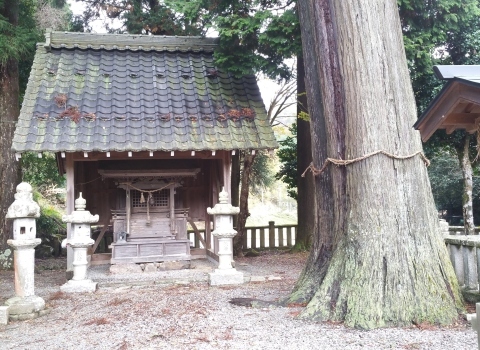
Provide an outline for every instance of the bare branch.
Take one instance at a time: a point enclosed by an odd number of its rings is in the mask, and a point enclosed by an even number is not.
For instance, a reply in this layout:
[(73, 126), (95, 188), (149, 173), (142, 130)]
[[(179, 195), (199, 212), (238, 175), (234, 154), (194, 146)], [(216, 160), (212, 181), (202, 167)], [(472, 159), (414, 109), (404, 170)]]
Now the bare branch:
[(35, 20), (39, 28), (43, 30), (50, 28), (54, 30), (64, 30), (68, 29), (68, 16), (65, 10), (53, 7), (50, 4), (47, 0), (44, 0), (39, 2), (37, 10), (35, 14)]

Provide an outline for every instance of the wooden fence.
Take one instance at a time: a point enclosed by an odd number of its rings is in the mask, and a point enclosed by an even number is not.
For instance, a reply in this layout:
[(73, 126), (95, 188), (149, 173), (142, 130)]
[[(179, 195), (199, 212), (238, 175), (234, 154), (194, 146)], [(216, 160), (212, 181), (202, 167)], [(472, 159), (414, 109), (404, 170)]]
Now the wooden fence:
[[(276, 225), (272, 220), (268, 226), (245, 227), (247, 231), (243, 238), (243, 245), (244, 249), (249, 249), (251, 248), (256, 249), (273, 248), (292, 247), (295, 243), (297, 225)], [(188, 236), (190, 240), (192, 248), (204, 248), (199, 238), (195, 235), (193, 230), (188, 230)], [(205, 239), (205, 230), (200, 230), (201, 235)]]

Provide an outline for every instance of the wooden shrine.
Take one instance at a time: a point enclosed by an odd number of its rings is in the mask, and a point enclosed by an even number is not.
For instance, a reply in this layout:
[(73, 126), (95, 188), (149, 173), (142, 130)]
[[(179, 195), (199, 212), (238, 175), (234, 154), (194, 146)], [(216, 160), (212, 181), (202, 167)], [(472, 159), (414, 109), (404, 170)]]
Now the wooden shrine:
[[(254, 76), (235, 77), (215, 66), (213, 54), (218, 42), (213, 38), (53, 32), (46, 32), (46, 43), (39, 43), (11, 148), (20, 159), (22, 152), (51, 152), (55, 154), (60, 172), (66, 174), (67, 192), (67, 213), (74, 211), (74, 199), (82, 192), (90, 212), (99, 215), (99, 235), (92, 249), (94, 253), (106, 232), (113, 232), (113, 241), (105, 262), (116, 264), (192, 259), (193, 253), (201, 255), (216, 254), (218, 247), (210, 235), (213, 225), (205, 209), (216, 205), (222, 186), (231, 194), (230, 176), (232, 157), (237, 152), (267, 151), (278, 147)], [(191, 252), (187, 226), (196, 227), (196, 223), (205, 227), (205, 236), (200, 238), (204, 247), (199, 252)], [(72, 256), (69, 251), (68, 270), (73, 266)]]
[(420, 131), (423, 142), (428, 140), (437, 129), (444, 129), (449, 134), (458, 129), (464, 129), (470, 133), (475, 133), (479, 129), (480, 123), (480, 66), (459, 66), (452, 65), (448, 66), (435, 66), (434, 71), (437, 77), (446, 81), (445, 85), (418, 120), (413, 127)]

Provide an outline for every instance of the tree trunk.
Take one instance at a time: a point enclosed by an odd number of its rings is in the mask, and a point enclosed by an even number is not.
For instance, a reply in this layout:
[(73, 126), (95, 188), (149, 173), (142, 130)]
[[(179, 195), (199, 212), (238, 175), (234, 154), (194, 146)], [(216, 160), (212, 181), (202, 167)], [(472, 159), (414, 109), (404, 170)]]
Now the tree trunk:
[[(239, 150), (232, 156), (231, 175), (231, 204), (235, 207), (239, 207), (240, 179), (241, 181), (240, 174), (240, 159)], [(235, 229), (238, 224), (238, 216), (233, 216), (233, 225)]]
[[(300, 316), (308, 319), (342, 321), (347, 325), (366, 329), (394, 325), (408, 325), (413, 322), (450, 323), (457, 317), (457, 309), (462, 307), (458, 285), (442, 238), (425, 165), (418, 155), (408, 159), (395, 159), (379, 154), (343, 167), (329, 166), (324, 173), (316, 177), (316, 203), (318, 229), (307, 265), (289, 301), (305, 300), (308, 304)], [(419, 135), (412, 127), (416, 118), (415, 105), (407, 68), (396, 1), (392, 0), (367, 0), (359, 2), (322, 0), (299, 0), (299, 9), (307, 82), (307, 89), (312, 130), (313, 160), (319, 169), (327, 157), (338, 159), (353, 159), (380, 149), (401, 156), (414, 154), (422, 149)]]
[(469, 147), (471, 138), (470, 134), (465, 133), (463, 140), (463, 147), (458, 148), (456, 149), (462, 171), (463, 179), (462, 209), (464, 222), (464, 233), (467, 235), (475, 235), (475, 230), (473, 214), (473, 176), (472, 178), (473, 172), (472, 165), (469, 156)]
[(250, 214), (248, 208), (249, 186), (250, 176), (253, 166), (255, 155), (253, 155), (247, 151), (245, 151), (243, 157), (243, 169), (241, 179), (240, 202), (239, 204), (240, 208), (240, 212), (238, 216), (237, 227), (237, 234), (234, 238), (234, 246), (233, 248), (235, 256), (243, 256), (243, 237), (247, 234), (245, 228), (247, 219)]
[[(312, 161), (310, 126), (310, 121), (297, 118), (297, 212), (298, 224), (297, 228), (295, 245), (294, 249), (302, 250), (310, 248), (315, 225), (315, 210), (313, 210), (315, 203), (315, 189), (314, 178), (311, 173), (307, 173), (305, 177), (300, 176)], [(305, 91), (305, 74), (303, 56), (298, 56), (297, 61), (297, 92), (298, 96), (297, 111), (297, 115), (303, 112), (308, 113), (307, 104), (307, 97)]]
[[(12, 236), (12, 222), (6, 220), (5, 216), (8, 208), (13, 202), (16, 187), (20, 181), (21, 177), (19, 163), (15, 160), (15, 156), (11, 150), (11, 145), (16, 122), (19, 114), (19, 104), (18, 65), (15, 60), (10, 60), (4, 65), (0, 65), (0, 269), (6, 269), (11, 268), (13, 260), (13, 254), (6, 241)], [(18, 20), (18, 1), (12, 0), (6, 0), (1, 10), (0, 14), (8, 19), (10, 23), (16, 25)]]

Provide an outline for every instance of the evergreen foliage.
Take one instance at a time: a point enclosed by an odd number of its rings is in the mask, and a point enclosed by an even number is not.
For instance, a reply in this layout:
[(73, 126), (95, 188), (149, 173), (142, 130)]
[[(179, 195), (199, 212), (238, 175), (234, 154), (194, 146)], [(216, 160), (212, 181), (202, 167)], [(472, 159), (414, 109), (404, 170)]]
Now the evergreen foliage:
[(287, 186), (287, 192), (290, 197), (297, 200), (297, 183), (298, 179), (297, 172), (297, 125), (295, 122), (289, 129), (292, 135), (285, 138), (285, 139), (279, 142), (281, 146), (277, 152), (277, 156), (278, 156), (282, 164), (279, 171), (275, 176), (275, 178), (284, 182)]
[(215, 53), (216, 64), (221, 68), (227, 70), (236, 77), (255, 72), (262, 72), (272, 79), (289, 79), (292, 73), (290, 68), (284, 63), (285, 59), (294, 57), (301, 51), (300, 30), (294, 1), (290, 0), (219, 1), (207, 0), (171, 0), (163, 2), (156, 0), (116, 0), (87, 0), (87, 9), (83, 17), (84, 28), (88, 31), (92, 30), (90, 23), (105, 14), (112, 19), (117, 19), (122, 23), (122, 27), (117, 29), (106, 27), (110, 32), (161, 35), (205, 35), (214, 31), (218, 33), (220, 39), (219, 46)]
[(480, 29), (479, 24), (480, 7), (478, 0), (442, 0), (434, 1), (412, 0), (398, 0), (403, 33), (405, 50), (418, 110), (420, 112), (424, 111), (433, 98), (441, 88), (444, 82), (437, 80), (433, 74), (433, 66), (437, 64), (463, 64), (474, 61), (478, 55), (472, 35)]
[(1, 14), (5, 5), (5, 0), (0, 0), (0, 23), (0, 66), (5, 65), (10, 60), (19, 60), (23, 59), (34, 51), (35, 47), (35, 43), (38, 37), (35, 28), (35, 23), (33, 19), (33, 15), (35, 10), (36, 1), (32, 0), (21, 0), (19, 6), (18, 23), (11, 23), (8, 18), (5, 17)]
[(37, 154), (31, 152), (22, 153), (22, 180), (28, 182), (33, 186), (37, 188), (44, 186), (54, 186), (63, 187), (65, 184), (65, 177), (59, 174), (56, 161), (54, 154), (46, 152), (42, 154), (42, 158), (38, 158)]
[(275, 179), (272, 170), (272, 159), (267, 153), (263, 152), (259, 152), (256, 156), (253, 163), (252, 171), (250, 177), (250, 192), (257, 194), (261, 192), (261, 190), (270, 187), (273, 183)]

